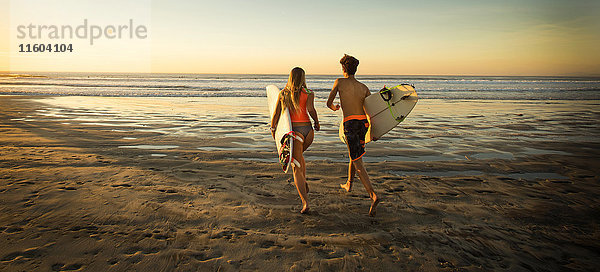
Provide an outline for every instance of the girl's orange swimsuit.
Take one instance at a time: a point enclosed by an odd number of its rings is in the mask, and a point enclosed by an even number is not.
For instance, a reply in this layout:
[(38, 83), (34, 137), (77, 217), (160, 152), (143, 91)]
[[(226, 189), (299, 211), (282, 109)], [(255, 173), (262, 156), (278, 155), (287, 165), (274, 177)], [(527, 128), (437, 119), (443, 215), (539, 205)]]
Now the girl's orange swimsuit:
[(299, 104), (299, 108), (295, 111), (290, 111), (290, 116), (292, 123), (306, 122), (310, 122), (309, 116), (307, 111), (306, 109), (306, 105), (308, 98), (308, 92), (311, 92), (303, 88), (300, 92)]
[(312, 92), (304, 88), (300, 91), (299, 108), (295, 111), (290, 111), (290, 116), (292, 123), (292, 129), (296, 132), (302, 134), (305, 139), (312, 129), (312, 125), (294, 125), (294, 123), (303, 123), (310, 122), (309, 116), (306, 108), (306, 104), (308, 99), (308, 94)]

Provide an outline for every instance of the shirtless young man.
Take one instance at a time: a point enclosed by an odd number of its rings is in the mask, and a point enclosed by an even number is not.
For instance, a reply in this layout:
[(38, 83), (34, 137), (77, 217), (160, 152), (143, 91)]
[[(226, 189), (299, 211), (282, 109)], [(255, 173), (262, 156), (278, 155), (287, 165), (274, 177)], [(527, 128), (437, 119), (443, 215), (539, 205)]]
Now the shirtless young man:
[(369, 215), (374, 217), (379, 200), (372, 187), (370, 180), (363, 163), (362, 157), (365, 153), (365, 135), (369, 126), (364, 109), (364, 99), (371, 94), (367, 87), (354, 78), (359, 62), (356, 58), (345, 54), (340, 61), (344, 74), (344, 78), (337, 78), (327, 101), (327, 107), (336, 112), (340, 107), (339, 103), (334, 106), (333, 102), (339, 92), (341, 107), (343, 112), (344, 120), (344, 132), (350, 157), (348, 169), (348, 179), (346, 183), (339, 185), (350, 193), (352, 187), (352, 183), (356, 172), (372, 200)]

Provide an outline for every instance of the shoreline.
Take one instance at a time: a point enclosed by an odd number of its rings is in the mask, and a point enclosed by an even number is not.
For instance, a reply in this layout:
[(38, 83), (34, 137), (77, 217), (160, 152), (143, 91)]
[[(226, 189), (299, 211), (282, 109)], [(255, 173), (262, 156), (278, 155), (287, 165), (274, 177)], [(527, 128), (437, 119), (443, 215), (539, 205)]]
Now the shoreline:
[[(267, 158), (276, 151), (232, 150), (187, 149), (196, 142), (209, 141), (229, 147), (230, 143), (184, 135), (166, 135), (149, 131), (111, 131), (102, 126), (65, 124), (50, 117), (37, 117), (35, 122), (24, 121), (35, 111), (47, 106), (34, 101), (40, 96), (3, 96), (0, 102), (0, 164), (0, 237), (6, 244), (0, 251), (1, 270), (193, 270), (351, 270), (363, 268), (374, 270), (565, 270), (593, 270), (599, 253), (597, 211), (600, 207), (597, 162), (598, 149), (591, 145), (589, 153), (531, 155), (509, 159), (489, 159), (446, 161), (404, 161), (366, 162), (375, 189), (382, 199), (375, 219), (367, 215), (370, 202), (363, 187), (356, 183), (352, 193), (346, 193), (337, 185), (346, 181), (344, 150), (335, 151), (340, 159), (307, 160), (307, 176), (310, 187), (311, 215), (299, 215), (300, 202), (290, 175), (281, 173), (276, 163), (234, 159), (250, 155), (254, 158)], [(539, 179), (515, 178), (509, 174), (545, 173), (557, 173), (562, 176)], [(170, 148), (158, 149), (118, 148), (142, 143)], [(436, 172), (466, 171), (467, 175), (447, 176), (429, 175)], [(124, 137), (139, 139), (134, 144)]]

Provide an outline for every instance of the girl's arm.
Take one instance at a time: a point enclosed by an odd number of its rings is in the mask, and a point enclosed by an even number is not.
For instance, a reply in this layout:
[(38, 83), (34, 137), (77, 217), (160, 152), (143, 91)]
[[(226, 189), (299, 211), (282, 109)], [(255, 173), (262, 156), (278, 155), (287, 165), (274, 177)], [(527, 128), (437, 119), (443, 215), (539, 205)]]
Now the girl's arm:
[(274, 115), (272, 116), (270, 128), (273, 138), (275, 138), (275, 131), (280, 118), (281, 112), (282, 111), (281, 104), (281, 95), (279, 95), (278, 98), (276, 108), (274, 112)]
[(320, 129), (320, 124), (318, 118), (317, 113), (314, 106), (314, 92), (309, 95), (307, 103), (307, 111), (314, 121), (314, 127), (315, 131), (319, 131)]

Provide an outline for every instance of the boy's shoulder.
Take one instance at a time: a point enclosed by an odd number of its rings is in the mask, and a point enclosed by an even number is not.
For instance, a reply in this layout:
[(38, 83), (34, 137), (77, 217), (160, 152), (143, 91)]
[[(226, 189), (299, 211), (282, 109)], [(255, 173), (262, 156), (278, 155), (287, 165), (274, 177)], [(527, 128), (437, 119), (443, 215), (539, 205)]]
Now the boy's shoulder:
[(334, 83), (334, 84), (339, 86), (340, 85), (346, 85), (350, 83), (350, 79), (346, 78), (337, 78)]
[(362, 87), (363, 88), (368, 89), (368, 87), (363, 83), (355, 79), (343, 78), (339, 78), (335, 80), (337, 84), (352, 85), (356, 86), (357, 85)]

